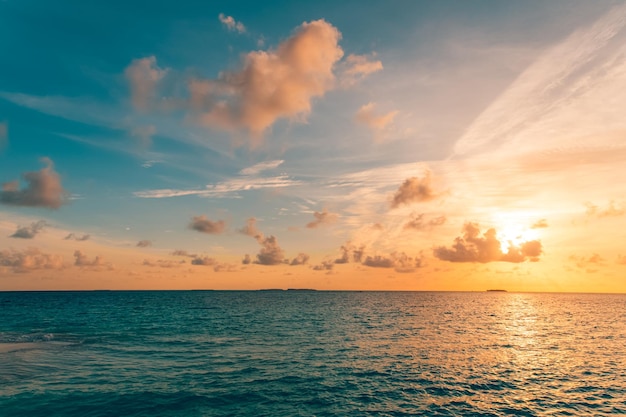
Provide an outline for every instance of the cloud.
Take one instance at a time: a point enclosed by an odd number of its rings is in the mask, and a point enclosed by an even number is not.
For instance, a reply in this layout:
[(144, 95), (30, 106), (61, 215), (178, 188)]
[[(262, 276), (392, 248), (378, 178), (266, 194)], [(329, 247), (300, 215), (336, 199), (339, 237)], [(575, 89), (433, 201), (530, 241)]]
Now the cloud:
[(282, 249), (279, 245), (277, 240), (275, 236), (271, 235), (267, 237), (261, 237), (257, 238), (257, 240), (261, 246), (260, 252), (256, 255), (257, 259), (256, 259), (255, 263), (262, 265), (276, 265), (284, 263), (285, 259), (284, 253)]
[(281, 118), (295, 119), (305, 117), (311, 110), (311, 102), (313, 98), (322, 96), (334, 86), (335, 77), (333, 71), (335, 65), (344, 54), (338, 43), (342, 35), (335, 27), (322, 19), (302, 24), (291, 37), (280, 44), (276, 50), (250, 52), (243, 59), (243, 67), (237, 72), (223, 72), (217, 80), (194, 80), (189, 85), (192, 104), (197, 112), (195, 119), (201, 125), (230, 131), (244, 129), (257, 136)]
[(352, 85), (357, 81), (371, 74), (382, 70), (383, 66), (380, 60), (375, 59), (376, 54), (373, 53), (369, 55), (358, 55), (352, 54), (348, 55), (343, 63), (343, 78), (344, 84)]
[(622, 265), (626, 265), (626, 255), (618, 255), (616, 262), (618, 264)]
[(310, 258), (308, 254), (303, 253), (299, 253), (290, 263), (291, 266), (302, 265), (304, 265), (308, 263), (309, 258)]
[(217, 260), (213, 258), (206, 256), (197, 256), (191, 260), (191, 264), (194, 265), (209, 266), (213, 266), (217, 264)]
[(44, 220), (39, 220), (41, 221), (34, 222), (29, 226), (19, 227), (14, 234), (13, 234), (8, 237), (14, 238), (31, 239), (35, 237), (47, 224)]
[(227, 16), (222, 13), (220, 13), (218, 17), (221, 23), (230, 31), (235, 31), (241, 34), (246, 32), (246, 29), (243, 23), (237, 21), (231, 16)]
[(401, 273), (408, 273), (413, 272), (418, 268), (425, 266), (423, 256), (416, 257), (412, 257), (403, 252), (399, 253), (395, 252), (388, 256), (384, 256), (378, 255), (366, 257), (362, 264), (366, 266), (378, 268), (394, 268), (395, 271)]
[(260, 237), (262, 238), (263, 234), (257, 229), (256, 224), (257, 220), (253, 217), (252, 217), (248, 219), (247, 218), (246, 225), (239, 229), (239, 232), (245, 235), (250, 236), (255, 238)]
[(241, 175), (252, 176), (257, 175), (263, 171), (277, 168), (279, 166), (284, 163), (284, 160), (274, 160), (270, 161), (266, 161), (259, 163), (247, 168), (243, 169), (239, 172)]
[(540, 219), (531, 226), (531, 229), (546, 228), (548, 227), (548, 224), (546, 219)]
[(222, 197), (242, 191), (248, 191), (257, 189), (278, 188), (300, 185), (300, 181), (293, 180), (286, 175), (280, 175), (275, 177), (261, 178), (255, 178), (247, 176), (242, 178), (236, 178), (216, 184), (209, 184), (203, 189), (180, 190), (172, 189), (161, 189), (133, 192), (135, 196), (141, 198), (167, 198), (194, 195), (205, 197)]
[(404, 230), (429, 230), (434, 227), (443, 225), (447, 220), (446, 216), (442, 215), (431, 219), (427, 221), (424, 221), (425, 213), (417, 214), (413, 213), (411, 216), (411, 220), (408, 221), (403, 227)]
[(68, 235), (63, 238), (63, 240), (64, 240), (85, 241), (90, 239), (90, 235), (88, 234), (84, 234), (81, 236), (78, 235), (74, 233), (69, 233)]
[(252, 260), (249, 254), (246, 254), (242, 260), (242, 264), (247, 265), (252, 263)]
[(510, 245), (506, 253), (502, 252), (501, 243), (496, 236), (496, 230), (493, 228), (488, 229), (481, 237), (478, 224), (474, 223), (466, 223), (463, 229), (464, 235), (455, 239), (455, 243), (449, 248), (442, 246), (433, 249), (434, 256), (441, 260), (452, 262), (476, 262), (483, 263), (500, 261), (518, 263), (528, 260), (532, 262), (538, 261), (540, 256), (543, 252), (542, 243), (537, 240), (523, 242), (519, 246)]
[(371, 102), (362, 106), (357, 112), (355, 117), (356, 121), (366, 126), (373, 131), (383, 131), (387, 126), (391, 124), (398, 113), (398, 111), (393, 111), (383, 114), (377, 114), (374, 109), (375, 103)]
[(22, 251), (10, 250), (0, 250), (0, 267), (8, 268), (10, 270), (15, 273), (25, 273), (32, 270), (45, 269), (62, 269), (64, 266), (62, 256), (42, 253), (40, 250), (33, 248), (29, 248)]
[(204, 233), (211, 234), (219, 234), (223, 233), (226, 227), (225, 222), (221, 220), (215, 221), (210, 221), (206, 216), (203, 215), (199, 216), (194, 216), (188, 227), (193, 230)]
[(194, 254), (192, 254), (184, 250), (176, 249), (178, 250), (174, 250), (171, 254), (173, 256), (194, 257), (196, 257), (196, 255)]
[(391, 204), (391, 209), (396, 208), (402, 205), (406, 205), (417, 202), (425, 202), (430, 201), (438, 197), (434, 192), (431, 185), (431, 175), (430, 171), (426, 171), (425, 176), (422, 178), (413, 177), (406, 179), (398, 189), (394, 195)]
[(74, 265), (80, 267), (84, 269), (96, 270), (100, 270), (107, 269), (112, 270), (113, 268), (112, 264), (103, 260), (100, 256), (96, 256), (90, 260), (83, 252), (79, 250), (75, 250), (73, 255), (75, 259)]
[(140, 247), (143, 248), (152, 246), (152, 242), (149, 240), (140, 240), (136, 245), (136, 247)]
[(609, 217), (617, 217), (622, 216), (626, 214), (626, 209), (623, 205), (614, 203), (616, 202), (611, 200), (606, 208), (602, 208), (589, 202), (585, 204), (587, 208), (586, 214), (590, 217), (604, 218)]
[(342, 254), (340, 258), (335, 259), (334, 264), (343, 264), (351, 262), (351, 261), (359, 263), (361, 262), (364, 254), (365, 249), (364, 245), (357, 247), (353, 244), (350, 241), (341, 246), (340, 250)]
[(144, 111), (150, 108), (156, 95), (156, 89), (158, 84), (168, 71), (158, 67), (154, 56), (150, 56), (143, 58), (133, 60), (129, 66), (125, 70), (125, 76), (130, 85), (131, 93), (131, 100), (133, 105), (136, 109)]
[(323, 261), (321, 264), (313, 266), (312, 269), (318, 271), (329, 271), (333, 270), (334, 266), (335, 263), (332, 261)]
[(339, 216), (335, 213), (328, 212), (326, 208), (325, 208), (320, 212), (315, 211), (313, 214), (316, 219), (306, 224), (306, 228), (316, 228), (323, 225), (327, 225), (335, 223)]
[(145, 266), (153, 267), (170, 268), (176, 268), (181, 266), (182, 265), (180, 264), (185, 262), (184, 260), (179, 262), (170, 260), (161, 260), (161, 259), (154, 261), (146, 259), (144, 259), (143, 264)]
[(584, 269), (586, 273), (594, 273), (598, 272), (597, 267), (604, 265), (605, 261), (606, 260), (599, 255), (600, 254), (594, 253), (588, 257), (575, 255), (571, 255), (569, 258), (570, 260), (575, 262), (576, 267), (580, 269)]
[(62, 187), (59, 174), (53, 170), (53, 162), (48, 158), (42, 158), (41, 160), (46, 166), (38, 171), (32, 171), (22, 174), (22, 177), (27, 183), (26, 187), (20, 190), (18, 180), (7, 182), (2, 184), (2, 191), (0, 191), (0, 203), (10, 205), (32, 207), (42, 207), (56, 209), (66, 203), (67, 199), (67, 193)]

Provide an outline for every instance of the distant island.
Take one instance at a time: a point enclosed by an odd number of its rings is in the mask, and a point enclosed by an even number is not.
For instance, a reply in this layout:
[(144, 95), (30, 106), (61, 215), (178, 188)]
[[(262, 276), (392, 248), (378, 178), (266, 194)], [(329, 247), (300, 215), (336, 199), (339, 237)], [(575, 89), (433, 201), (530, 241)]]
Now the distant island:
[(507, 290), (501, 289), (489, 289), (485, 291), (489, 292), (507, 292)]

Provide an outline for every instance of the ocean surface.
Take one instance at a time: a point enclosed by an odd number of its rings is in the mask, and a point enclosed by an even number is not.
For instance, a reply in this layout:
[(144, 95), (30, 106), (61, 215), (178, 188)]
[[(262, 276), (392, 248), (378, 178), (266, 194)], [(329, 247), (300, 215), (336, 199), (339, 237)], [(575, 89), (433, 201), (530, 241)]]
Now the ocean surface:
[(209, 291), (100, 292), (0, 292), (0, 416), (385, 416), (579, 416), (626, 415), (626, 295), (495, 293), (256, 291), (245, 292)]

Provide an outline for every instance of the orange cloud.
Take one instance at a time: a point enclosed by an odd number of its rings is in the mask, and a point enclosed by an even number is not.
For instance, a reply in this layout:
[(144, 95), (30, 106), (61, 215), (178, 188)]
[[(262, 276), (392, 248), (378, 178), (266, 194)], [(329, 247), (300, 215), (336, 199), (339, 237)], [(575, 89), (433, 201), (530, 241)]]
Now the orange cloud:
[(431, 219), (427, 221), (424, 221), (425, 213), (417, 214), (413, 213), (411, 216), (411, 220), (404, 225), (403, 229), (408, 230), (427, 230), (432, 228), (436, 226), (440, 226), (444, 224), (447, 220), (446, 216), (442, 215)]
[(510, 245), (506, 253), (503, 253), (501, 249), (501, 243), (496, 236), (496, 230), (493, 228), (488, 229), (481, 237), (478, 224), (472, 223), (466, 223), (464, 227), (464, 236), (455, 238), (455, 243), (449, 248), (442, 246), (434, 248), (433, 253), (435, 257), (442, 260), (452, 262), (476, 262), (483, 263), (500, 261), (518, 263), (528, 260), (533, 262), (538, 261), (540, 256), (544, 252), (540, 241), (536, 240), (524, 242), (518, 246)]
[(75, 260), (74, 265), (86, 269), (97, 271), (106, 269), (111, 270), (113, 269), (113, 265), (109, 262), (105, 262), (100, 256), (96, 256), (91, 261), (81, 250), (76, 250), (74, 253)]
[(25, 172), (22, 176), (27, 183), (27, 187), (19, 190), (19, 181), (13, 181), (2, 184), (2, 191), (0, 191), (0, 203), (9, 205), (33, 207), (42, 207), (56, 209), (66, 203), (67, 199), (67, 193), (62, 187), (59, 174), (54, 171), (52, 159), (46, 158), (40, 159), (46, 166), (38, 171)]
[(423, 178), (412, 177), (407, 179), (399, 188), (394, 195), (391, 204), (392, 209), (396, 208), (402, 205), (406, 205), (418, 202), (425, 202), (430, 201), (438, 197), (438, 195), (434, 193), (431, 183), (431, 174), (428, 170)]
[(547, 220), (545, 219), (540, 219), (531, 226), (531, 229), (543, 228), (547, 228), (548, 226)]
[(62, 269), (64, 266), (63, 261), (63, 257), (59, 255), (46, 254), (35, 248), (29, 248), (22, 251), (10, 250), (4, 250), (0, 251), (0, 267), (6, 268), (15, 273), (26, 273), (32, 270), (45, 269)]
[(626, 209), (624, 206), (616, 204), (615, 201), (611, 200), (606, 208), (602, 208), (589, 202), (586, 203), (587, 209), (586, 214), (591, 217), (596, 217), (600, 218), (609, 217), (616, 217), (621, 216), (626, 214)]
[(195, 230), (199, 232), (210, 234), (220, 234), (224, 232), (226, 227), (225, 222), (221, 220), (215, 221), (210, 221), (206, 216), (202, 215), (200, 216), (194, 216), (188, 226), (190, 229)]
[(348, 242), (341, 246), (340, 250), (342, 254), (340, 258), (335, 259), (334, 263), (339, 264), (343, 264), (351, 262), (361, 263), (365, 250), (365, 246), (363, 245), (357, 247), (350, 242)]
[(413, 272), (418, 268), (425, 266), (423, 256), (416, 257), (412, 257), (403, 252), (399, 253), (395, 252), (388, 256), (374, 255), (376, 256), (367, 256), (363, 262), (363, 265), (371, 267), (384, 268), (394, 268), (395, 271), (401, 273), (408, 273)]
[(129, 66), (125, 70), (125, 76), (129, 83), (131, 91), (131, 100), (133, 105), (136, 109), (144, 111), (150, 108), (155, 97), (157, 85), (168, 71), (157, 67), (155, 56), (150, 56), (143, 58), (133, 60)]
[(321, 213), (316, 211), (313, 214), (316, 219), (306, 224), (306, 228), (316, 228), (320, 226), (325, 225), (331, 224), (336, 222), (339, 216), (335, 213), (328, 212), (326, 208), (324, 208)]
[(398, 111), (393, 111), (383, 114), (377, 114), (374, 109), (376, 103), (370, 102), (359, 109), (356, 114), (356, 120), (360, 123), (375, 131), (381, 131), (391, 124), (398, 113)]
[(302, 24), (293, 36), (281, 43), (276, 50), (250, 52), (244, 57), (242, 68), (237, 72), (224, 72), (217, 81), (196, 80), (189, 84), (193, 104), (198, 112), (196, 119), (201, 125), (228, 130), (244, 129), (255, 135), (259, 135), (280, 118), (293, 118), (305, 116), (310, 112), (312, 99), (323, 95), (334, 86), (333, 67), (343, 55), (343, 51), (338, 44), (342, 34), (334, 27), (323, 19)]
[(143, 248), (152, 246), (152, 242), (149, 240), (140, 240), (136, 245), (136, 247), (141, 247)]
[(290, 263), (290, 265), (294, 266), (299, 265), (306, 265), (309, 259), (309, 255), (304, 253), (299, 253)]

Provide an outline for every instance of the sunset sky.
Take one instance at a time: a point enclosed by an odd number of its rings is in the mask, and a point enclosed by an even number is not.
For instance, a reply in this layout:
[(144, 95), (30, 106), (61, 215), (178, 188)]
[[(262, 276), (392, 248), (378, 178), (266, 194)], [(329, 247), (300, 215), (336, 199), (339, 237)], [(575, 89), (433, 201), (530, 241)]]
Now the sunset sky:
[(209, 2), (202, 1), (146, 2), (6, 0), (0, 2), (0, 247), (0, 290), (63, 289), (231, 289), (298, 288), (375, 290), (472, 290), (626, 292), (626, 3), (615, 1), (419, 1)]

